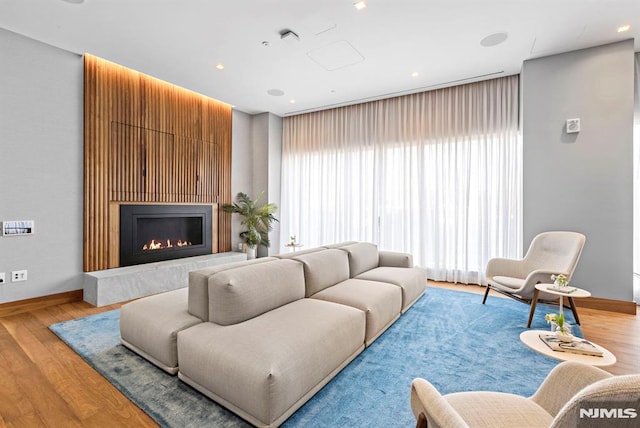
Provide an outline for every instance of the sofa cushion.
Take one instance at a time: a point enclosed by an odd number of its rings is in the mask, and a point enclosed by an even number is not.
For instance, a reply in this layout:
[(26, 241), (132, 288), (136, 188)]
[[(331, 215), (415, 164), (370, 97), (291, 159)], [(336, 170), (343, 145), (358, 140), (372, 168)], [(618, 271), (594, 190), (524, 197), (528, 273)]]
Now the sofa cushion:
[(371, 243), (358, 243), (341, 247), (340, 250), (346, 251), (348, 254), (350, 270), (350, 277), (352, 278), (368, 270), (375, 268), (379, 266), (379, 256), (377, 246)]
[(223, 325), (235, 324), (257, 316), (276, 308), (305, 297), (305, 287), (303, 269), (301, 263), (291, 260), (276, 260), (268, 263), (253, 264), (223, 271), (212, 275), (209, 279), (209, 313), (210, 321)]
[(412, 254), (406, 253), (386, 251), (379, 251), (379, 266), (394, 267), (410, 268), (414, 267), (413, 262), (413, 258)]
[(356, 279), (347, 279), (347, 280), (325, 289), (313, 295), (312, 298), (338, 303), (356, 308), (366, 312), (366, 324), (365, 345), (369, 345), (381, 334), (400, 316), (402, 300), (401, 289), (395, 285), (379, 282)]
[(501, 289), (512, 290), (516, 290), (524, 286), (526, 281), (525, 279), (503, 276), (494, 276), (490, 282), (493, 284), (497, 284)]
[(363, 312), (347, 306), (311, 299), (301, 299), (239, 324), (222, 327), (209, 323), (181, 332), (178, 338), (178, 345), (180, 356), (180, 379), (257, 426), (277, 426), (301, 406), (359, 353), (363, 350), (365, 317)]
[(417, 268), (385, 267), (379, 267), (360, 274), (355, 278), (365, 280), (382, 282), (392, 284), (400, 288), (402, 292), (402, 312), (404, 313), (424, 292), (426, 288), (426, 273), (423, 269)]
[(122, 343), (154, 364), (171, 374), (175, 374), (178, 370), (177, 337), (178, 332), (189, 327), (202, 323), (202, 320), (190, 314), (187, 310), (187, 298), (188, 288), (179, 289), (143, 298), (123, 305), (120, 311), (120, 331)]
[(272, 257), (264, 257), (243, 261), (223, 264), (209, 267), (189, 272), (188, 312), (204, 321), (209, 321), (209, 313), (208, 280), (210, 276), (216, 273), (235, 268), (251, 264), (262, 263), (277, 260)]
[(298, 256), (293, 259), (302, 263), (304, 267), (305, 285), (306, 291), (304, 296), (309, 297), (322, 290), (349, 278), (349, 265), (347, 253), (336, 249), (329, 249), (321, 251)]

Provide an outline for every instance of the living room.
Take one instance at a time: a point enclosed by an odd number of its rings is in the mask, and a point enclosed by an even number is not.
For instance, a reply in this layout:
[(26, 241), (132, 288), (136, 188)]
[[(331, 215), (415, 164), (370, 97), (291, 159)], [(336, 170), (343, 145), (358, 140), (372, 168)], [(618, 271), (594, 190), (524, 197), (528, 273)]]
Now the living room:
[[(522, 189), (520, 235), (516, 241), (520, 254), (536, 234), (546, 230), (579, 230), (587, 236), (587, 243), (574, 282), (589, 290), (595, 298), (627, 303), (633, 301), (633, 175), (634, 55), (638, 48), (632, 38), (640, 24), (632, 21), (632, 33), (618, 34), (615, 27), (623, 21), (612, 24), (612, 34), (597, 45), (587, 46), (576, 43), (551, 55), (537, 54), (525, 59), (519, 69), (503, 75), (519, 75), (519, 119), (522, 136)], [(28, 281), (3, 284), (0, 289), (0, 303), (11, 303), (82, 290), (83, 272), (83, 66), (82, 53), (59, 46), (36, 32), (23, 33), (12, 25), (9, 13), (2, 13), (0, 37), (3, 60), (1, 138), (4, 156), (0, 193), (6, 202), (0, 210), (0, 220), (34, 220), (36, 233), (31, 236), (0, 238), (0, 272), (29, 270)], [(231, 194), (246, 190), (256, 196), (264, 192), (265, 198), (282, 206), (281, 181), (281, 159), (283, 123), (291, 112), (307, 112), (300, 95), (293, 105), (287, 97), (280, 99), (287, 104), (276, 112), (233, 109)], [(289, 251), (285, 246), (289, 234), (296, 234), (305, 247), (326, 244), (307, 237), (291, 218), (280, 216), (281, 220), (272, 237), (272, 253)], [(581, 117), (581, 129), (575, 138), (563, 131), (566, 120)], [(147, 58), (141, 54), (138, 64), (123, 64), (146, 73), (144, 63), (160, 62), (159, 58)], [(231, 249), (239, 248), (239, 226), (236, 222), (231, 232)], [(434, 83), (456, 80), (460, 75), (438, 76)], [(173, 75), (181, 65), (175, 63), (165, 76)], [(276, 35), (271, 42), (271, 49), (282, 40)], [(84, 7), (60, 3), (74, 15), (72, 7)], [(416, 247), (394, 248), (415, 253)], [(272, 87), (265, 87), (259, 95), (263, 98), (278, 98), (261, 94)], [(373, 1), (365, 13), (376, 12)], [(371, 240), (371, 236), (352, 236), (359, 240)], [(352, 99), (370, 100), (354, 93)], [(236, 104), (230, 96), (221, 100)], [(295, 29), (295, 22), (283, 24)], [(379, 89), (378, 94), (390, 93), (385, 89)], [(476, 43), (488, 33), (478, 35)], [(429, 86), (423, 82), (414, 87)], [(228, 64), (223, 73), (233, 68)]]

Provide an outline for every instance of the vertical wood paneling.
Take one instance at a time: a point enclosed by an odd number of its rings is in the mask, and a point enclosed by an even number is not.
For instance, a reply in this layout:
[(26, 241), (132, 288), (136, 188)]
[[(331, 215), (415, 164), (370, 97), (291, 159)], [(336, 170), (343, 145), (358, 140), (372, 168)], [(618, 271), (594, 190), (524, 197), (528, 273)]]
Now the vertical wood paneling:
[(218, 210), (217, 204), (231, 200), (231, 128), (232, 108), (228, 105), (90, 55), (85, 55), (84, 164), (84, 248), (83, 263), (85, 271), (99, 270), (117, 266), (119, 244), (115, 238), (117, 225), (118, 208), (120, 202), (201, 203), (213, 205), (214, 209), (214, 251), (231, 251), (230, 215)]

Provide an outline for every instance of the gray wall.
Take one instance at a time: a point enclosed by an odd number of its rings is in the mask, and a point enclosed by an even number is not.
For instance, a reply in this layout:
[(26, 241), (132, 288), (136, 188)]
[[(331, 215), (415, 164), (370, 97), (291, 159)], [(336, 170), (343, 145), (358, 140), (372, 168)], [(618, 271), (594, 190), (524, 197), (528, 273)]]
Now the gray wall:
[(0, 220), (35, 220), (35, 235), (21, 237), (0, 237), (0, 270), (8, 278), (13, 270), (28, 270), (28, 280), (24, 282), (7, 282), (0, 286), (0, 302), (7, 302), (82, 288), (81, 278), (82, 268), (83, 140), (83, 64), (79, 56), (0, 29), (0, 198)]
[[(522, 76), (524, 191), (523, 241), (527, 247), (533, 237), (540, 232), (550, 230), (573, 230), (586, 234), (587, 241), (572, 283), (590, 291), (596, 297), (632, 301), (632, 144), (634, 71), (633, 66), (633, 40), (526, 61), (523, 66)], [(581, 118), (581, 133), (567, 135), (564, 125), (568, 118)]]
[[(251, 115), (234, 110), (232, 135), (233, 140), (232, 161), (232, 192), (233, 198), (239, 192), (243, 192), (255, 199), (263, 191), (265, 193), (259, 203), (271, 202), (280, 205), (280, 188), (282, 133), (282, 118), (270, 113)], [(269, 249), (259, 247), (258, 256), (264, 256), (271, 254), (278, 254), (284, 250), (280, 247), (279, 223), (274, 223), (274, 230), (270, 233), (271, 245)], [(243, 230), (240, 216), (232, 215), (232, 249), (239, 252), (238, 245), (243, 243), (238, 234)], [(279, 218), (279, 211), (275, 216)]]
[[(252, 116), (242, 112), (234, 110), (232, 120), (232, 166), (231, 170), (232, 178), (231, 194), (233, 198), (240, 192), (251, 194), (253, 186), (253, 170), (252, 141), (251, 126), (253, 118)], [(232, 246), (232, 251), (240, 251), (238, 245), (243, 243), (238, 234), (242, 231), (241, 218), (237, 215), (232, 215), (232, 226), (231, 230)]]
[[(263, 192), (261, 203), (270, 202), (280, 206), (280, 188), (282, 133), (282, 118), (270, 113), (264, 113), (253, 116), (252, 121), (253, 175), (253, 193), (255, 198)], [(280, 246), (280, 229), (279, 222), (275, 222), (273, 230), (270, 234), (271, 245), (269, 249), (263, 248), (258, 248), (258, 256), (282, 253)], [(279, 209), (275, 216), (279, 219)]]

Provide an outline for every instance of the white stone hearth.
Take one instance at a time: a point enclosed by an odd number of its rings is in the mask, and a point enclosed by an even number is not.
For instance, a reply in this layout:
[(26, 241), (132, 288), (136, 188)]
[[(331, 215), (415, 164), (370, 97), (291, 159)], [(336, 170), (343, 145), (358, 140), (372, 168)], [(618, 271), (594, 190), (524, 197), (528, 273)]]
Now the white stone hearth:
[(246, 254), (238, 252), (226, 252), (151, 263), (140, 265), (109, 269), (100, 271), (88, 272), (84, 274), (84, 300), (98, 307), (126, 301), (145, 296), (185, 287), (188, 285), (188, 272), (195, 270), (216, 265), (246, 260)]

